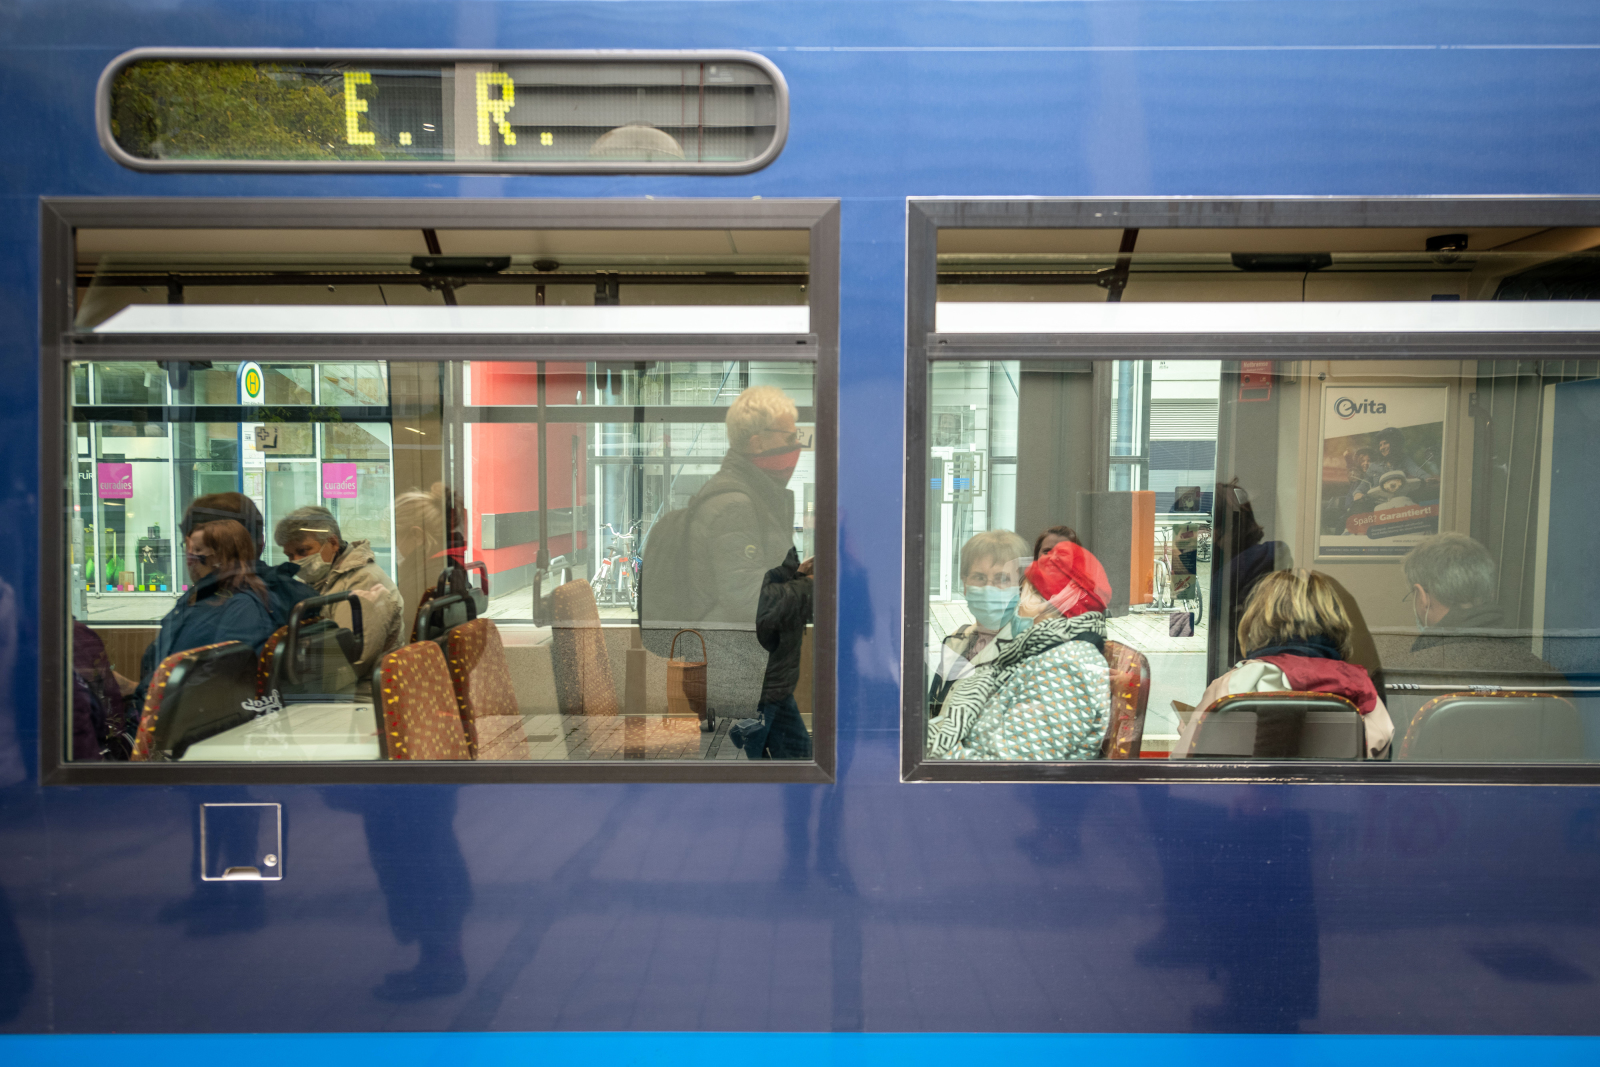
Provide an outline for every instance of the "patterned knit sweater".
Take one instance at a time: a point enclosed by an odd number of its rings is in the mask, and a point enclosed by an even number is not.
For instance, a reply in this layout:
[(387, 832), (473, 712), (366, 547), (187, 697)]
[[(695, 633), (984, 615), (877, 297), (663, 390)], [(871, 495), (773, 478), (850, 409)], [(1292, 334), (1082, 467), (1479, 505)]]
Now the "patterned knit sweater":
[[(957, 758), (985, 760), (1077, 760), (1098, 758), (1110, 718), (1110, 676), (1106, 660), (1092, 643), (1068, 639), (1031, 653), (1024, 647), (1015, 650), (1024, 654), (995, 671), (993, 690), (957, 750)], [(1069, 620), (1051, 620), (1059, 624)]]

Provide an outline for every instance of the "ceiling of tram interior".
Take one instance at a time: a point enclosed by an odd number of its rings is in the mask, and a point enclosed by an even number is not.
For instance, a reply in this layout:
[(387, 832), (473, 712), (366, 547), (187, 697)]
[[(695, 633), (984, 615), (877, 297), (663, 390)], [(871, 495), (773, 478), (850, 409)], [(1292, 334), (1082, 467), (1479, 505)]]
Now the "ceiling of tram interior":
[[(942, 229), (938, 238), (940, 301), (1105, 301), (1113, 291), (1126, 301), (1290, 301), (1473, 300), (1494, 299), (1506, 278), (1553, 263), (1558, 271), (1594, 258), (1587, 252), (1600, 247), (1600, 228), (1175, 228), (1144, 228), (1132, 233), (1115, 227), (1100, 229)], [(1125, 254), (1124, 237), (1132, 237), (1132, 252)]]
[[(1600, 246), (1600, 228), (1359, 228), (1308, 228), (1146, 228), (1139, 231), (1135, 250), (1140, 253), (1326, 252), (1338, 253), (1425, 253), (1428, 239), (1444, 232), (1466, 233), (1471, 251), (1576, 251)], [(939, 235), (939, 254), (1011, 256), (1041, 254), (1116, 254), (1124, 231), (1116, 228), (1076, 229), (1022, 229), (943, 229)]]
[[(78, 329), (93, 329), (128, 305), (150, 303), (257, 305), (386, 304), (539, 305), (802, 305), (807, 303), (808, 231), (769, 229), (573, 229), (175, 229), (121, 228), (77, 231)], [(431, 256), (505, 259), (492, 267), (448, 262), (425, 267), (414, 260)]]

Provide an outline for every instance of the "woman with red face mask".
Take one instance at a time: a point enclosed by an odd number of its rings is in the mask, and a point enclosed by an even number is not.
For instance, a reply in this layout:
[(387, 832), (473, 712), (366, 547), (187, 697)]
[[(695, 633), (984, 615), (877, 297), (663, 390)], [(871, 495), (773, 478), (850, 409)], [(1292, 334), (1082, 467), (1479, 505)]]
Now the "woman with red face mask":
[[(811, 740), (795, 701), (804, 631), (813, 614), (812, 561), (801, 562), (795, 547), (795, 501), (788, 485), (802, 452), (796, 403), (776, 386), (760, 385), (745, 389), (729, 407), (725, 419), (729, 447), (721, 467), (689, 501), (680, 545), (675, 532), (667, 543), (646, 544), (641, 631), (646, 648), (667, 655), (673, 635), (681, 626), (699, 629), (707, 644), (707, 708), (715, 717), (736, 720), (728, 736), (752, 758), (811, 758)], [(672, 607), (663, 615), (652, 615), (653, 597)]]

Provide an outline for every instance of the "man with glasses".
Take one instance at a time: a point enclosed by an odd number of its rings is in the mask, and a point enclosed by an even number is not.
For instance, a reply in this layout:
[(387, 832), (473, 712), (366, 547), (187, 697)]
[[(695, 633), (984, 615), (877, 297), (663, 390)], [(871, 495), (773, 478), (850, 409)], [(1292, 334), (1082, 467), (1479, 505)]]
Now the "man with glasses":
[[(1402, 561), (1407, 591), (1401, 600), (1412, 609), (1419, 633), (1406, 652), (1385, 657), (1386, 681), (1426, 685), (1489, 685), (1507, 689), (1536, 689), (1565, 683), (1556, 669), (1533, 653), (1528, 632), (1507, 621), (1498, 604), (1497, 564), (1488, 549), (1465, 533), (1447, 532), (1422, 539)], [(1397, 693), (1394, 703), (1406, 705), (1393, 716), (1401, 736), (1412, 715), (1435, 690), (1416, 694)]]

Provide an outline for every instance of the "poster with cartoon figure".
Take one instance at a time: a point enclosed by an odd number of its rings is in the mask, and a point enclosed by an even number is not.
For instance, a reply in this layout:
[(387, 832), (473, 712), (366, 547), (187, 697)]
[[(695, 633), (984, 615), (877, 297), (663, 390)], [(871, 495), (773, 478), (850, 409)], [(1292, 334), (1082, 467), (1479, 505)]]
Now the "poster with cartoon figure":
[(1402, 556), (1423, 538), (1439, 531), (1441, 468), (1448, 391), (1442, 387), (1357, 387), (1328, 384), (1323, 387), (1321, 476), (1318, 522), (1318, 557), (1348, 558)]

